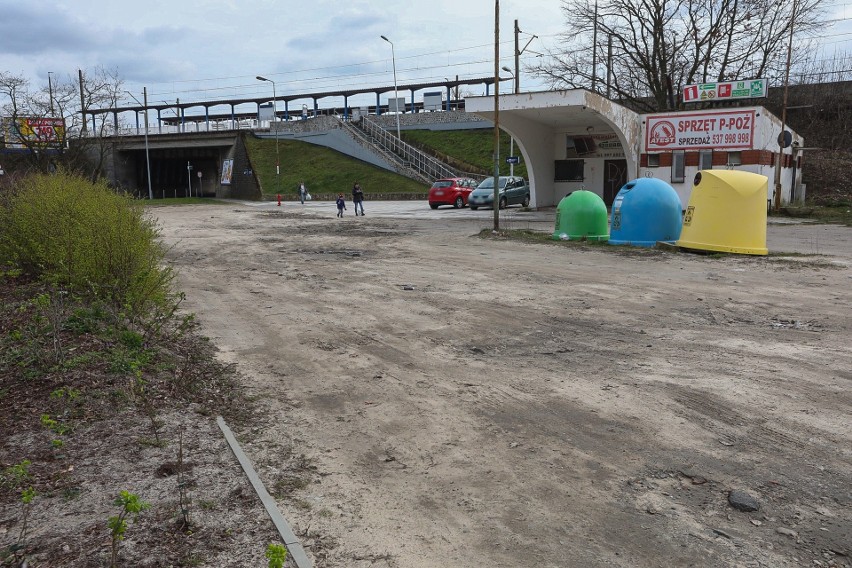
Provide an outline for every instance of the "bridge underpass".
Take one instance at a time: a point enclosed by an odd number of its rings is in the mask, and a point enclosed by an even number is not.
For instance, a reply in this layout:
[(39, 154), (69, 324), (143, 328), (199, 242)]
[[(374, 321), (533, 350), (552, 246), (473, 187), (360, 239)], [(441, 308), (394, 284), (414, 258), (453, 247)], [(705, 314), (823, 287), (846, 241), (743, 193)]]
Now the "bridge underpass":
[[(238, 139), (233, 133), (223, 134), (210, 133), (201, 135), (164, 135), (148, 138), (148, 159), (150, 163), (151, 189), (154, 198), (169, 198), (193, 196), (216, 196), (220, 189), (220, 170), (223, 160), (234, 155)], [(141, 196), (147, 196), (148, 187), (145, 137), (125, 137), (116, 140), (112, 157), (112, 177), (115, 184), (128, 189)]]

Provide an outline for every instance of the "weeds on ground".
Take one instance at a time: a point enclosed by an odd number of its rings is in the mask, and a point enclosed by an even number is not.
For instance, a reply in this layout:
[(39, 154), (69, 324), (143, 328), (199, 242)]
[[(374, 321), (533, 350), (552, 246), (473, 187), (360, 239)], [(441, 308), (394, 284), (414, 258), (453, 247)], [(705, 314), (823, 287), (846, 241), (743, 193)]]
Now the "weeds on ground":
[(272, 543), (267, 546), (267, 549), (265, 555), (269, 561), (268, 568), (283, 568), (287, 555), (287, 550), (285, 545)]
[(823, 205), (811, 202), (801, 205), (791, 205), (783, 208), (778, 212), (774, 212), (771, 214), (797, 218), (807, 219), (812, 222), (819, 223), (825, 223), (840, 224), (848, 226), (852, 226), (852, 202), (839, 200), (829, 205)]
[(16, 563), (23, 558), (26, 547), (26, 538), (28, 527), (28, 520), (34, 498), (36, 494), (33, 487), (29, 485), (31, 478), (29, 470), (32, 463), (28, 460), (23, 460), (19, 463), (8, 467), (0, 474), (0, 487), (18, 492), (21, 508), (21, 527), (16, 542), (10, 545), (7, 550), (2, 552), (2, 559), (11, 556)]
[(124, 539), (128, 525), (127, 520), (129, 517), (133, 522), (137, 519), (139, 514), (150, 507), (148, 503), (143, 501), (136, 495), (124, 490), (123, 490), (113, 503), (120, 508), (119, 514), (108, 519), (107, 525), (110, 530), (112, 542), (111, 545), (111, 568), (118, 566), (118, 555), (119, 543)]
[(179, 511), (180, 515), (179, 528), (184, 531), (190, 531), (192, 526), (191, 519), (191, 511), (192, 501), (189, 492), (189, 481), (184, 470), (183, 449), (183, 437), (184, 429), (182, 426), (179, 432), (178, 445), (177, 476), (177, 486), (179, 497)]

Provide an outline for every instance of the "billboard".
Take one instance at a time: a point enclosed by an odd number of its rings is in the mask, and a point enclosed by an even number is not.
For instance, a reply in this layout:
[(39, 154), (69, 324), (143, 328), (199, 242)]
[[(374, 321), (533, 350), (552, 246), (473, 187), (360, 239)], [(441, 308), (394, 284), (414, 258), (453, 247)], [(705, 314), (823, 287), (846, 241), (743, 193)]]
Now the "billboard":
[[(231, 185), (232, 181), (233, 171), (233, 167), (234, 159), (225, 159), (222, 164), (221, 183), (223, 185)], [(199, 171), (199, 176), (201, 175)]]
[(750, 79), (750, 80), (695, 84), (684, 86), (682, 93), (682, 99), (684, 103), (692, 103), (709, 101), (767, 97), (767, 79)]
[(53, 148), (60, 148), (65, 143), (65, 124), (63, 118), (5, 117), (2, 120), (2, 132), (6, 149)]
[(646, 122), (645, 150), (649, 152), (655, 152), (675, 150), (714, 149), (748, 149), (753, 148), (755, 124), (755, 109), (749, 110), (711, 111), (655, 115), (647, 115)]

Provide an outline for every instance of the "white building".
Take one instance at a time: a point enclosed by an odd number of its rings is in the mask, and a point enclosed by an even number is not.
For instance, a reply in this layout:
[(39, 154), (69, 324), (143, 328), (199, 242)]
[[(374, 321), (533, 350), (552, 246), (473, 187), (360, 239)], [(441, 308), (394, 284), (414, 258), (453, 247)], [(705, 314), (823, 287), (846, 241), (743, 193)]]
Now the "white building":
[[(499, 95), (499, 126), (514, 137), (527, 166), (531, 188), (532, 207), (555, 206), (562, 197), (575, 190), (584, 189), (598, 193), (609, 207), (616, 194), (627, 181), (641, 177), (655, 177), (672, 185), (680, 196), (684, 208), (688, 202), (694, 176), (700, 169), (733, 168), (764, 175), (769, 178), (769, 200), (774, 192), (776, 164), (781, 121), (763, 107), (737, 107), (651, 114), (638, 114), (599, 95), (582, 89)], [(796, 198), (801, 199), (805, 191), (801, 183), (801, 153), (794, 151), (803, 146), (803, 139), (792, 132), (792, 144), (785, 149), (781, 175), (781, 199), (784, 204), (792, 201), (795, 176)], [(473, 97), (465, 99), (465, 111), (494, 121), (494, 97)]]

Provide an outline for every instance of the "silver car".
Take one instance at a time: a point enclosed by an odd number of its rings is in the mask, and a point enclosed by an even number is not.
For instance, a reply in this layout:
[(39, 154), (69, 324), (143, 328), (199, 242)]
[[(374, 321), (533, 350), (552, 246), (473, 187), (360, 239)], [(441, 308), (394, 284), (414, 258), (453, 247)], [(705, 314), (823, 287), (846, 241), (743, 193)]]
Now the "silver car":
[[(519, 204), (523, 207), (527, 207), (530, 202), (530, 190), (528, 185), (524, 179), (520, 177), (510, 176), (501, 176), (499, 179), (499, 207), (502, 209), (509, 205), (515, 204)], [(494, 178), (490, 177), (483, 180), (473, 192), (468, 196), (468, 203), (471, 209), (475, 210), (481, 207), (493, 207), (494, 191)]]

